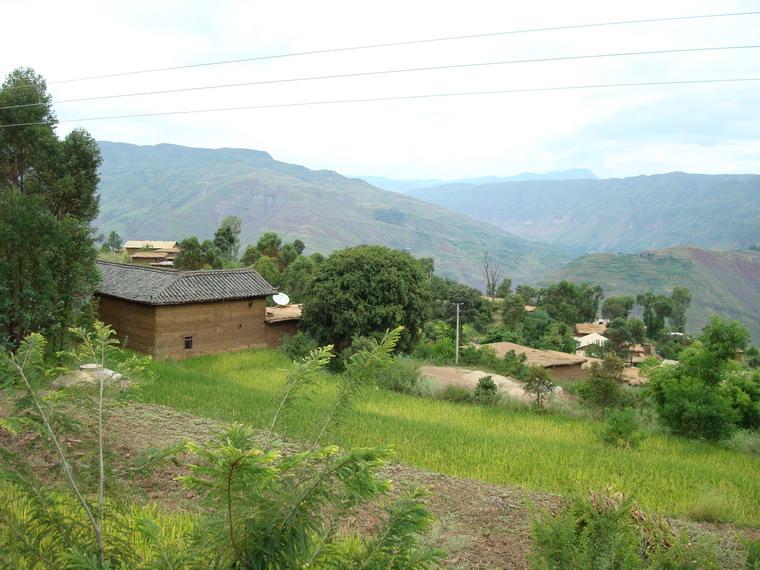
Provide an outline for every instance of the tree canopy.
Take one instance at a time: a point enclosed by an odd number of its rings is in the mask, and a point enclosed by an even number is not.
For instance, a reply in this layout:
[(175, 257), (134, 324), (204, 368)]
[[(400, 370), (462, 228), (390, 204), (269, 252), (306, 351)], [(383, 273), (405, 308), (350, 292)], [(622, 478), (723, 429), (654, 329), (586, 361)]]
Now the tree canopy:
[(0, 89), (0, 125), (32, 123), (14, 127), (0, 128), (0, 344), (15, 346), (31, 331), (38, 331), (48, 336), (53, 346), (61, 347), (69, 327), (85, 323), (92, 315), (92, 296), (97, 280), (95, 256), (90, 226), (98, 211), (97, 184), (101, 156), (95, 140), (84, 130), (76, 129), (60, 140), (55, 134), (56, 120), (44, 79), (30, 68), (11, 71)]
[(430, 297), (428, 279), (421, 263), (406, 253), (380, 246), (363, 245), (335, 252), (317, 266), (304, 294), (302, 326), (321, 343), (332, 343), (341, 351), (349, 345), (353, 337), (377, 335), (401, 325), (404, 329), (398, 347), (406, 352), (412, 348), (429, 313)]

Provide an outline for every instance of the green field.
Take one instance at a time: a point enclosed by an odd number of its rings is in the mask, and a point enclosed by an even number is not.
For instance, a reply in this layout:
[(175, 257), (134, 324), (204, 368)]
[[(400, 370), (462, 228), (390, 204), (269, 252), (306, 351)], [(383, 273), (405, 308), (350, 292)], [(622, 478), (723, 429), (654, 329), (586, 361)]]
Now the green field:
[[(633, 495), (644, 508), (683, 518), (707, 505), (723, 519), (741, 525), (760, 526), (760, 457), (728, 450), (710, 444), (663, 436), (648, 437), (637, 451), (607, 447), (597, 439), (598, 423), (589, 419), (466, 405), (409, 396), (371, 388), (359, 398), (352, 413), (328, 435), (327, 441), (345, 446), (393, 446), (400, 461), (432, 471), (529, 489), (569, 494), (611, 487)], [(262, 428), (269, 425), (276, 395), (283, 382), (287, 359), (274, 350), (256, 350), (178, 361), (153, 362), (154, 378), (146, 382), (141, 391), (144, 400), (211, 418), (249, 423)], [(278, 423), (278, 431), (292, 437), (306, 439), (313, 437), (336, 392), (328, 373), (308, 400), (300, 400)]]

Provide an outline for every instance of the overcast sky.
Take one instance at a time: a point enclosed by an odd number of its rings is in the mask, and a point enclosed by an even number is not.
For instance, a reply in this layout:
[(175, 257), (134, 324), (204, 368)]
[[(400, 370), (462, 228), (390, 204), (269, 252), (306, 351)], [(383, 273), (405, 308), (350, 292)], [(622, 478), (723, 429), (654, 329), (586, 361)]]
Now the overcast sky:
[[(4, 76), (16, 66), (31, 66), (48, 79), (55, 100), (180, 87), (413, 67), (634, 51), (760, 44), (760, 15), (545, 32), (278, 59), (72, 83), (54, 83), (61, 80), (106, 73), (355, 45), (607, 21), (760, 10), (760, 1), (529, 1), (281, 1), (115, 1), (105, 2), (1, 0), (0, 73)], [(276, 159), (353, 175), (375, 175), (396, 178), (456, 178), (587, 167), (603, 177), (682, 171), (711, 173), (760, 171), (760, 82), (728, 84), (637, 87), (312, 106), (60, 124), (60, 134), (81, 125), (99, 139), (143, 144), (170, 143), (202, 147), (242, 147), (269, 151)], [(731, 51), (625, 57), (510, 65), (265, 85), (177, 94), (55, 105), (60, 120), (107, 115), (465, 91), (516, 89), (573, 85), (749, 77), (760, 77), (760, 48)]]

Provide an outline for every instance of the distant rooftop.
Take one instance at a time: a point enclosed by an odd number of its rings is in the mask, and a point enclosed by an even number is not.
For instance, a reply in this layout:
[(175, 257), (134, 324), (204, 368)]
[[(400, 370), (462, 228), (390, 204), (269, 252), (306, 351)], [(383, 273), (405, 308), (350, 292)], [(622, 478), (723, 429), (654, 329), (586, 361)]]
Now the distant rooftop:
[(184, 271), (156, 268), (143, 265), (122, 264), (103, 261), (98, 261), (97, 266), (101, 276), (101, 281), (96, 290), (98, 294), (150, 305), (168, 305), (233, 300), (262, 297), (274, 294), (278, 291), (252, 269), (239, 269)]
[(123, 246), (126, 249), (173, 249), (178, 247), (178, 241), (156, 240), (127, 240)]
[(482, 345), (492, 348), (500, 358), (506, 355), (509, 351), (513, 351), (517, 354), (525, 354), (527, 365), (534, 365), (548, 368), (580, 364), (584, 363), (588, 359), (572, 354), (550, 350), (541, 350), (509, 342), (498, 342)]

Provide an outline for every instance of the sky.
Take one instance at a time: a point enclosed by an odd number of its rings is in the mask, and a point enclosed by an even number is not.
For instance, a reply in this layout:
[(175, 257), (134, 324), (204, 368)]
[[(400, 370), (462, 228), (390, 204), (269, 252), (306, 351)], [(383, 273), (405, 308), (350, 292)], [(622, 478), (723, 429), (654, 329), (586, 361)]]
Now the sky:
[[(335, 104), (94, 121), (77, 120), (90, 117), (171, 111), (462, 92), (599, 84), (760, 77), (760, 48), (725, 51), (631, 56), (516, 64), (281, 83), (148, 96), (55, 104), (61, 135), (83, 126), (98, 139), (143, 144), (169, 143), (207, 148), (232, 147), (265, 150), (279, 160), (351, 175), (450, 179), (586, 168), (605, 178), (678, 171), (709, 173), (760, 173), (760, 82), (628, 87)], [(31, 66), (48, 80), (54, 100), (213, 85), (408, 68), (638, 51), (760, 44), (760, 15), (539, 32), (292, 57), (76, 82), (62, 80), (128, 71), (371, 44), (611, 21), (734, 12), (760, 11), (760, 0), (748, 1), (495, 1), (287, 1), (61, 1), (1, 0), (0, 76), (19, 66)]]

